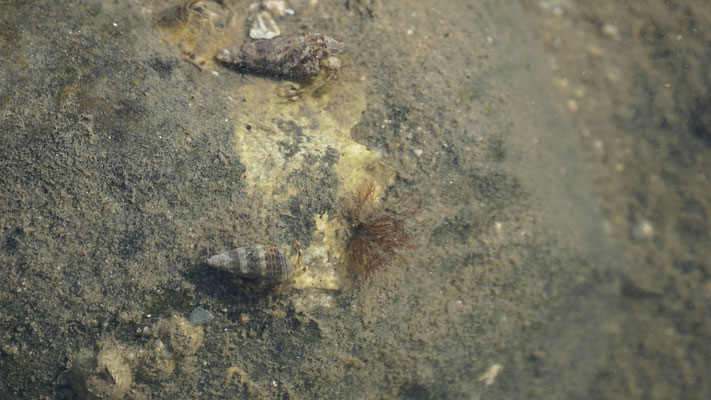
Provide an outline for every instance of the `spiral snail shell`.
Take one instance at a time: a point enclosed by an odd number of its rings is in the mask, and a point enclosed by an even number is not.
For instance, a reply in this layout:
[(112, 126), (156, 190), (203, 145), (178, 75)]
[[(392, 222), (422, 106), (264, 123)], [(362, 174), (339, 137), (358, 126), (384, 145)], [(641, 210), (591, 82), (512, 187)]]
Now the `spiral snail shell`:
[(283, 250), (272, 244), (263, 245), (257, 244), (246, 247), (241, 247), (214, 255), (207, 260), (207, 265), (224, 270), (244, 280), (266, 285), (278, 285), (292, 278), (301, 267), (301, 249), (297, 241), (298, 249), (298, 258), (295, 266), (288, 258)]

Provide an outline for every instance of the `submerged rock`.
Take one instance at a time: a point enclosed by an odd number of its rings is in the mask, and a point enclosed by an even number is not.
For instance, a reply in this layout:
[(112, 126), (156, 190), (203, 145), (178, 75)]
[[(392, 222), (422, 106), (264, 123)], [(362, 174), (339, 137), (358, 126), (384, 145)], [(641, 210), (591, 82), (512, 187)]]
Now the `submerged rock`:
[(200, 325), (205, 323), (215, 318), (211, 312), (200, 307), (195, 307), (191, 312), (188, 319), (192, 325)]

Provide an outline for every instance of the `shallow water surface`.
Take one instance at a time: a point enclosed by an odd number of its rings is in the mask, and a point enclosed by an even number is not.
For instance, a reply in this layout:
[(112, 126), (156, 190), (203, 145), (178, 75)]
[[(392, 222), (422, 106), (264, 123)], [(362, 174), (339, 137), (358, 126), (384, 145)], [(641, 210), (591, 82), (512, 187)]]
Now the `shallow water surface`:
[[(482, 2), (291, 1), (254, 3), (232, 0), (176, 2), (8, 2), (0, 18), (0, 131), (2, 135), (0, 221), (0, 398), (256, 398), (393, 399), (561, 398), (656, 399), (708, 397), (711, 272), (709, 239), (711, 134), (709, 87), (711, 19), (704, 1), (631, 3), (558, 1)], [(214, 61), (215, 54), (250, 41), (250, 28), (272, 33), (275, 25), (282, 36), (321, 32), (348, 47), (313, 80), (230, 68)], [(276, 288), (244, 281), (205, 262), (210, 256), (234, 248), (273, 244), (304, 271)], [(354, 269), (354, 246), (367, 256), (368, 277)], [(197, 306), (205, 317), (195, 326), (187, 318)]]

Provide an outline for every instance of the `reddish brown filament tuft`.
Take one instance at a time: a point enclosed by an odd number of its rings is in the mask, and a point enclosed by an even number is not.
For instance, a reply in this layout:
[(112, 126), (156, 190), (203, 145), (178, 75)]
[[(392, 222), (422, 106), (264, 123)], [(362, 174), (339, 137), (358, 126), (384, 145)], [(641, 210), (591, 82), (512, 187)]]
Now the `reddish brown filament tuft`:
[(366, 279), (375, 271), (395, 259), (405, 264), (407, 263), (406, 250), (413, 249), (413, 217), (418, 213), (411, 204), (396, 203), (396, 210), (386, 210), (376, 204), (374, 199), (375, 187), (371, 182), (367, 182), (346, 201), (338, 218), (345, 222), (348, 230), (347, 255), (348, 267), (357, 275)]

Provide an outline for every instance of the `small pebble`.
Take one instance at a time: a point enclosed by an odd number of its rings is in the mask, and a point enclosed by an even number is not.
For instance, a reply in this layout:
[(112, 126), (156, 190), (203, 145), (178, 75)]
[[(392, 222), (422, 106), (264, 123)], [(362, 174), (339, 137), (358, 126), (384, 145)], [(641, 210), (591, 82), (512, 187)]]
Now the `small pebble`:
[(423, 153), (423, 150), (421, 149), (414, 149), (413, 152), (416, 157), (420, 157)]
[(655, 233), (654, 227), (653, 227), (652, 223), (646, 220), (641, 220), (636, 223), (632, 228), (632, 237), (637, 240), (648, 240), (654, 237)]
[(213, 314), (206, 310), (200, 307), (195, 307), (191, 312), (188, 319), (192, 325), (200, 325), (206, 323), (214, 318)]

